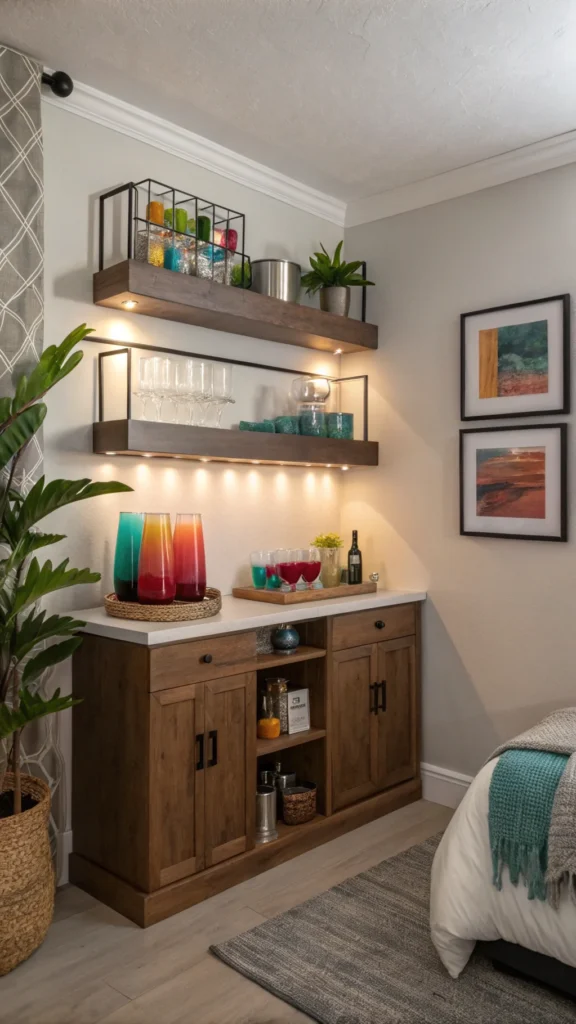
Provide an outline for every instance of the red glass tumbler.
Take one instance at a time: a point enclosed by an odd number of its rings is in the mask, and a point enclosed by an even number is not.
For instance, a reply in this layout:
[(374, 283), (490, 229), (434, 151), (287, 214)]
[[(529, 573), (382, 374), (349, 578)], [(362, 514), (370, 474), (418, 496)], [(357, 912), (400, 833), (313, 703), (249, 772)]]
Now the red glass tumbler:
[(175, 572), (176, 582), (176, 596), (178, 600), (191, 601), (203, 601), (206, 591), (206, 565), (202, 521), (201, 514), (193, 514), (181, 514), (177, 516), (174, 538)]
[(138, 602), (144, 604), (171, 604), (176, 596), (176, 585), (174, 567), (174, 554), (169, 514), (146, 514), (144, 524), (140, 554), (138, 580)]

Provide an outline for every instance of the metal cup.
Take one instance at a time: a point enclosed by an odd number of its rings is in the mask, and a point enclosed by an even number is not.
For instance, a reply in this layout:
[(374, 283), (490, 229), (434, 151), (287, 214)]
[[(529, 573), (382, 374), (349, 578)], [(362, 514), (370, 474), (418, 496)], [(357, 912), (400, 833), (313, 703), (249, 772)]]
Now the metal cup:
[(262, 785), (257, 787), (256, 796), (256, 828), (255, 839), (256, 843), (267, 843), (273, 841), (278, 838), (278, 833), (276, 827), (276, 790), (274, 786)]

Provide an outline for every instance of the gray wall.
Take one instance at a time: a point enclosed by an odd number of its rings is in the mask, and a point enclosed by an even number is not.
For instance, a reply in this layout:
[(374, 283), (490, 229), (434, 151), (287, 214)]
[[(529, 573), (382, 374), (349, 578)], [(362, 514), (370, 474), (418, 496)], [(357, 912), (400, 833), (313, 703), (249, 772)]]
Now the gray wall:
[[(346, 373), (353, 369), (370, 373), (371, 436), (382, 444), (379, 468), (346, 475), (343, 531), (358, 527), (368, 569), (379, 567), (391, 587), (428, 587), (429, 599), (424, 611), (424, 761), (466, 773), (475, 772), (500, 739), (520, 731), (555, 707), (576, 704), (576, 538), (565, 544), (460, 537), (458, 530), (459, 320), (460, 312), (567, 292), (576, 293), (576, 164), (346, 231), (347, 258), (364, 258), (378, 287), (370, 291), (368, 314), (381, 327), (379, 352), (343, 360)], [(569, 509), (574, 507), (572, 436), (569, 432)]]

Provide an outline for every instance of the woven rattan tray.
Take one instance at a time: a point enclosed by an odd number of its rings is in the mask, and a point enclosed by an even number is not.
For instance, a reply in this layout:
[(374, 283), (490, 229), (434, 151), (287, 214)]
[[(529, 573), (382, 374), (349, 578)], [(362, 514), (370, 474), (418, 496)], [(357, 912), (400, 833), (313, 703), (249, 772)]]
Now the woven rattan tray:
[(221, 591), (208, 587), (203, 602), (189, 602), (177, 601), (168, 605), (139, 604), (134, 602), (124, 602), (119, 600), (113, 592), (105, 597), (105, 608), (108, 615), (118, 618), (154, 622), (171, 622), (203, 619), (217, 614), (221, 609), (222, 600)]

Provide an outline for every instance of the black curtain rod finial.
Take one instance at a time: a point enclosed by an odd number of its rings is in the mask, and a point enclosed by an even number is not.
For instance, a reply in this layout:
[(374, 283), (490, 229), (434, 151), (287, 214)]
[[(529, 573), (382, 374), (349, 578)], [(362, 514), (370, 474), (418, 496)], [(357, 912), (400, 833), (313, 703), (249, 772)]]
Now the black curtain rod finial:
[(43, 84), (49, 86), (54, 94), (60, 98), (67, 98), (72, 93), (74, 86), (72, 79), (68, 74), (62, 71), (56, 71), (52, 74), (43, 72), (41, 78)]

